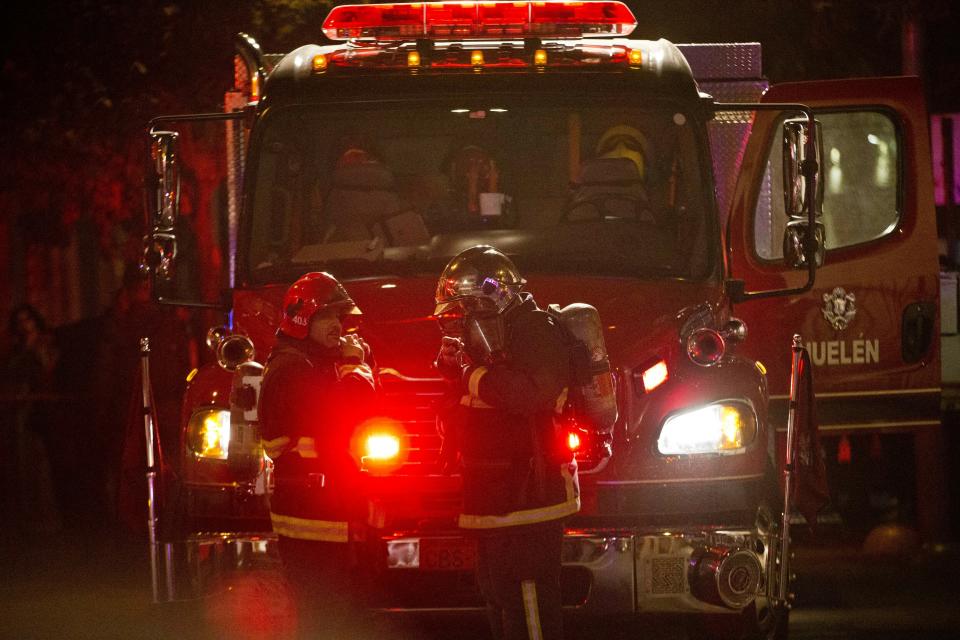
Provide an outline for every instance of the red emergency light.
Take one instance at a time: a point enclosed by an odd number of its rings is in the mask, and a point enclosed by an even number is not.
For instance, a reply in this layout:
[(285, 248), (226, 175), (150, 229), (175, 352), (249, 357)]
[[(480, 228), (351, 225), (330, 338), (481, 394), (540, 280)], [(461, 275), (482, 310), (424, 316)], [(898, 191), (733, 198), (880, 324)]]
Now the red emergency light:
[(322, 26), (325, 36), (334, 40), (368, 39), (387, 40), (408, 40), (421, 38), (454, 39), (558, 38), (592, 36), (608, 37), (629, 35), (636, 26), (636, 19), (628, 7), (620, 1), (588, 0), (583, 2), (563, 1), (523, 2), (498, 1), (492, 2), (453, 2), (347, 5), (336, 6), (330, 11)]
[(574, 454), (578, 463), (586, 470), (594, 469), (608, 459), (612, 453), (609, 436), (598, 433), (583, 425), (573, 416), (566, 416), (563, 421), (563, 425), (558, 434), (561, 438), (560, 445), (560, 450)]
[(392, 472), (404, 464), (408, 452), (404, 447), (404, 430), (401, 424), (392, 418), (382, 417), (374, 417), (359, 425), (353, 435), (350, 447), (350, 451), (361, 470), (377, 475)]

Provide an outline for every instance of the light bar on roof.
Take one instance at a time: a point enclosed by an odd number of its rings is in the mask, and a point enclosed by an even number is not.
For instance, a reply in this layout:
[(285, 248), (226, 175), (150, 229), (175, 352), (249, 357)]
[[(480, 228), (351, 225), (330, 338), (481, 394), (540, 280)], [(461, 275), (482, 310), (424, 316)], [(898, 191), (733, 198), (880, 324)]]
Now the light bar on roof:
[(342, 5), (333, 8), (323, 23), (323, 33), (332, 40), (373, 39), (382, 40), (490, 38), (500, 39), (533, 37), (548, 38), (595, 36), (628, 36), (636, 26), (636, 19), (628, 7), (620, 1), (589, 0), (580, 2), (564, 1), (522, 2), (497, 1), (493, 2), (454, 2)]

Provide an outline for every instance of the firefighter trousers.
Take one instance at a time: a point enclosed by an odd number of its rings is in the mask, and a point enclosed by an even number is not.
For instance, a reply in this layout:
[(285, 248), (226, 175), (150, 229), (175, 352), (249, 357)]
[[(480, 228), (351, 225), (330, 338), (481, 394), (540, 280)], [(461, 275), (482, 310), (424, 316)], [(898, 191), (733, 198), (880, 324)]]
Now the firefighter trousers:
[(355, 551), (349, 543), (324, 542), (298, 539), (280, 535), (277, 540), (284, 576), (289, 586), (296, 605), (298, 622), (303, 638), (331, 638), (359, 636), (360, 622), (367, 617), (365, 597), (366, 587), (362, 573), (357, 566)]
[(478, 538), (477, 574), (479, 587), (486, 604), (487, 614), (494, 640), (560, 640), (562, 636), (562, 612), (560, 586), (561, 554), (564, 528), (562, 522), (558, 521), (513, 530), (507, 529), (486, 533)]

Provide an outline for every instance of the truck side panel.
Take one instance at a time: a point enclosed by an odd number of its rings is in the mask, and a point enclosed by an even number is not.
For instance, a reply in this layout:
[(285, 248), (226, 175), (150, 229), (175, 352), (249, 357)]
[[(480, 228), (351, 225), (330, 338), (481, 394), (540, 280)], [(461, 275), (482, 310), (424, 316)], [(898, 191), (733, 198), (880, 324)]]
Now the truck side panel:
[[(780, 430), (785, 426), (789, 371), (788, 353), (781, 347), (799, 332), (813, 357), (821, 430), (838, 434), (869, 432), (907, 432), (916, 434), (917, 468), (928, 468), (937, 451), (922, 443), (939, 438), (940, 349), (939, 344), (937, 238), (930, 177), (931, 173), (926, 114), (921, 85), (916, 78), (882, 78), (776, 85), (763, 99), (770, 102), (799, 102), (815, 107), (824, 135), (822, 178), (825, 192), (824, 211), (828, 250), (812, 291), (799, 297), (766, 299), (745, 303), (735, 310), (753, 330), (745, 349), (768, 367), (771, 395), (771, 418)], [(730, 275), (745, 280), (748, 291), (802, 285), (806, 272), (785, 267), (777, 252), (785, 220), (778, 167), (767, 159), (779, 157), (779, 120), (771, 113), (758, 114), (728, 223)], [(933, 486), (920, 478), (918, 496), (921, 529), (929, 534), (938, 528)]]

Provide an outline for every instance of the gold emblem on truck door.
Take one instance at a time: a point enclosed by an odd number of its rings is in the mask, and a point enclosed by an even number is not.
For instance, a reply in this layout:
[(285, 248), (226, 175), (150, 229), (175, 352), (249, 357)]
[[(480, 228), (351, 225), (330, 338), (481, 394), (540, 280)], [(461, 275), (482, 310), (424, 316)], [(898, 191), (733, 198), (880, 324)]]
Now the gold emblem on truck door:
[(846, 328), (852, 320), (856, 314), (855, 297), (853, 293), (848, 293), (841, 287), (836, 287), (832, 293), (825, 293), (822, 297), (824, 302), (824, 306), (822, 312), (827, 321), (837, 330), (842, 330)]

